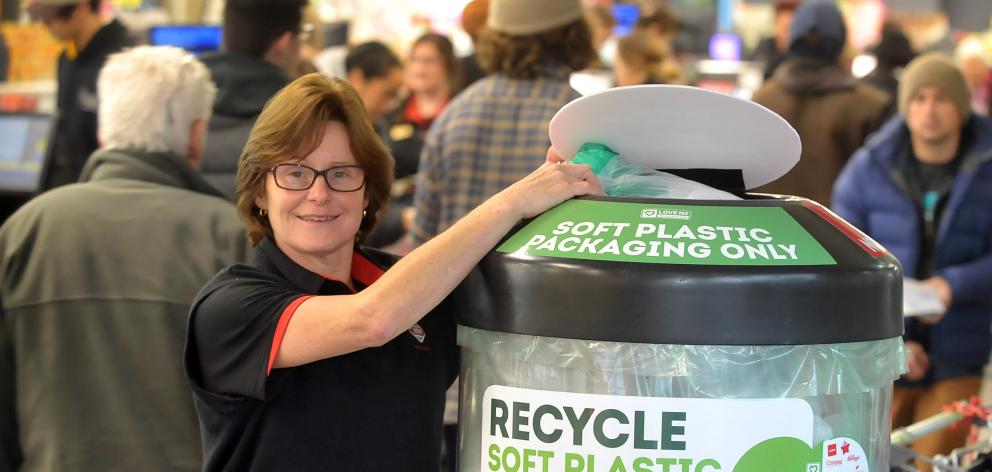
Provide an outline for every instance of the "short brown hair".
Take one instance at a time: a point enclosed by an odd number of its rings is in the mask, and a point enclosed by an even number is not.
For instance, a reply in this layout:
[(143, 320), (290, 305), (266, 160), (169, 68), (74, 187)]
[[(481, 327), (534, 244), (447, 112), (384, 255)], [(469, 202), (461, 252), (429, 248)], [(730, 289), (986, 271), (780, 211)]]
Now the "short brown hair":
[(230, 0), (225, 3), (223, 17), (223, 48), (227, 51), (240, 53), (256, 57), (263, 57), (276, 41), (286, 32), (299, 33), (303, 20), (303, 9), (307, 4), (307, 0), (272, 0), (266, 1)]
[(374, 130), (359, 95), (347, 82), (317, 73), (312, 73), (297, 79), (282, 89), (266, 104), (252, 129), (241, 156), (236, 179), (237, 189), (236, 196), (238, 209), (252, 243), (256, 244), (265, 236), (274, 236), (268, 220), (259, 213), (255, 200), (264, 193), (266, 177), (272, 167), (279, 163), (301, 159), (313, 152), (323, 139), (324, 124), (331, 121), (341, 122), (347, 130), (350, 148), (357, 162), (366, 172), (365, 194), (368, 200), (368, 206), (356, 236), (356, 243), (362, 243), (378, 222), (380, 212), (387, 204), (393, 177), (393, 158)]
[(661, 84), (680, 84), (684, 82), (684, 78), (681, 69), (678, 64), (670, 55), (664, 43), (650, 36), (645, 31), (634, 31), (620, 39), (617, 45), (617, 55), (624, 63), (637, 69), (645, 70), (648, 74), (648, 83)]
[(517, 36), (495, 31), (486, 27), (480, 35), (477, 54), (480, 65), (490, 73), (502, 73), (513, 79), (534, 79), (541, 75), (540, 67), (549, 64), (562, 64), (574, 71), (585, 69), (597, 55), (593, 48), (590, 30), (584, 18), (564, 26), (548, 31), (531, 35)]
[(602, 5), (597, 5), (585, 9), (584, 14), (586, 21), (592, 23), (594, 22), (600, 25), (604, 28), (612, 30), (617, 24), (616, 18), (609, 7)]
[(646, 28), (658, 28), (658, 33), (675, 33), (679, 30), (680, 24), (678, 18), (666, 7), (662, 5), (658, 5), (650, 12), (639, 17), (635, 24), (635, 29)]

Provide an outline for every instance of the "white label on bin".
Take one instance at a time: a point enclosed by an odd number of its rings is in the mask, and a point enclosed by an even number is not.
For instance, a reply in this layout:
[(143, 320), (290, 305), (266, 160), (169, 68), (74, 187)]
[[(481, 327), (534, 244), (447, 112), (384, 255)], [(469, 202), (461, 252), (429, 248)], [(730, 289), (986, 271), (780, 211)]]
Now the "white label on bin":
[[(814, 417), (810, 406), (802, 399), (693, 399), (598, 395), (526, 389), (493, 385), (486, 390), (483, 400), (481, 471), (601, 472), (702, 472), (723, 471), (746, 472), (808, 472), (810, 465), (822, 466), (821, 449), (812, 445)], [(867, 472), (867, 465), (859, 470)]]

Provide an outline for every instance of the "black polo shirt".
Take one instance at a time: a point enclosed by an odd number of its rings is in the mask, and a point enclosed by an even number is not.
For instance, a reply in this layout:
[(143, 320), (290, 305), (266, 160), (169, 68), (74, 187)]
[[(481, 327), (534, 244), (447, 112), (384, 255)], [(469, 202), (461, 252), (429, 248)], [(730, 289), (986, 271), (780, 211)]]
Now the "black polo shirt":
[[(338, 295), (354, 293), (348, 285), (310, 272), (293, 262), (269, 239), (262, 240), (250, 265), (235, 265), (221, 272), (196, 296), (190, 314), (184, 364), (193, 389), (204, 449), (204, 470), (326, 471), (381, 470), (438, 471), (445, 392), (456, 376), (459, 366), (453, 318), (446, 300), (413, 327), (384, 345), (291, 368), (271, 369), (290, 317), (301, 302), (313, 295)], [(351, 269), (356, 291), (372, 283), (397, 259), (385, 253), (356, 249)]]

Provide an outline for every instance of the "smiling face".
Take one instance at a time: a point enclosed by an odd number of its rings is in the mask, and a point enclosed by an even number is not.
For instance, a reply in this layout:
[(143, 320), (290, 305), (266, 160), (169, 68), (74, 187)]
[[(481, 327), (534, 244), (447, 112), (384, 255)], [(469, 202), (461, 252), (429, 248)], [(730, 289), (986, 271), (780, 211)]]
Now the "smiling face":
[[(268, 212), (268, 218), (276, 244), (286, 255), (299, 264), (306, 267), (324, 265), (319, 262), (344, 257), (350, 258), (363, 215), (363, 211), (368, 205), (365, 187), (353, 192), (341, 192), (331, 189), (323, 176), (318, 176), (315, 182), (307, 190), (287, 190), (277, 186), (273, 173), (268, 172), (265, 178), (265, 192), (256, 199), (256, 206)], [(330, 121), (324, 126), (322, 138), (317, 148), (301, 160), (289, 161), (323, 171), (331, 167), (358, 164), (350, 148), (348, 133), (344, 125), (336, 121)]]

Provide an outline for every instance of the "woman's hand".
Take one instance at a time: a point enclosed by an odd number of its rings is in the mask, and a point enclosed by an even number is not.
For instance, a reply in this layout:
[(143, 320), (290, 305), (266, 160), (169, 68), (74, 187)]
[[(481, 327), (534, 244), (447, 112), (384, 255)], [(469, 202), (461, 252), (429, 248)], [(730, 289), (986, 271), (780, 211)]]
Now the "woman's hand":
[(603, 190), (598, 180), (588, 165), (566, 163), (552, 147), (548, 152), (546, 161), (541, 167), (495, 196), (501, 202), (520, 219), (533, 217), (570, 198), (581, 195), (603, 195)]

